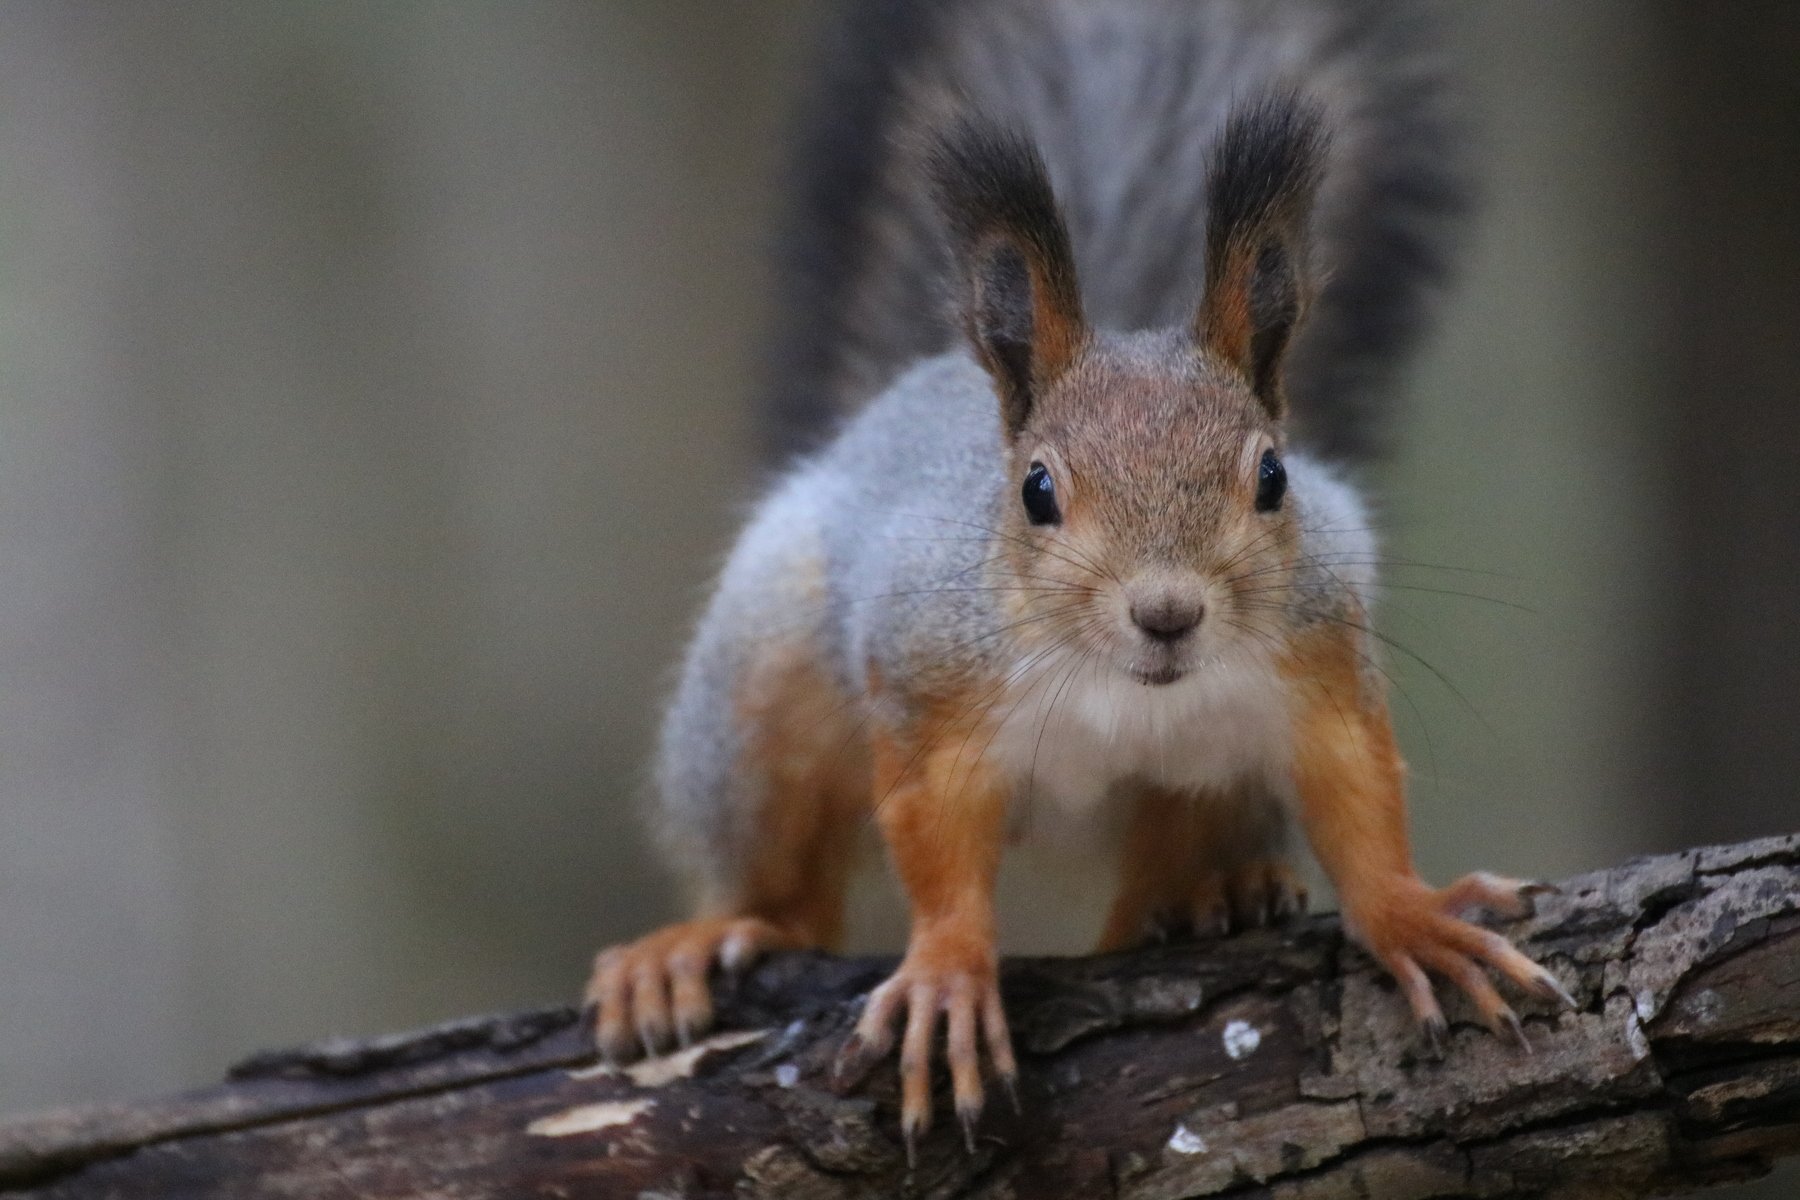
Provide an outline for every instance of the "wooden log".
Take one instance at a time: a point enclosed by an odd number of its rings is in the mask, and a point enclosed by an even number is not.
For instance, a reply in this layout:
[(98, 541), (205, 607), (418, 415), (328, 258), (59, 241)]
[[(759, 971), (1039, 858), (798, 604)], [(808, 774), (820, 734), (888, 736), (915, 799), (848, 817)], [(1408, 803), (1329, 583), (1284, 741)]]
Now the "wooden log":
[(1008, 961), (1002, 982), (1023, 1064), (1020, 1113), (991, 1104), (971, 1154), (949, 1120), (939, 1120), (909, 1172), (898, 1135), (891, 1065), (846, 1096), (825, 1087), (828, 1064), (865, 994), (891, 961), (796, 954), (773, 958), (719, 998), (724, 1029), (694, 1048), (618, 1071), (597, 1067), (570, 1008), (460, 1021), (420, 1032), (257, 1056), (214, 1089), (144, 1104), (48, 1114), (0, 1127), (0, 1194), (16, 1198), (353, 1197), (830, 1200), (898, 1196), (1171, 1199), (1179, 1197), (1619, 1197), (1661, 1194), (1754, 1175), (1800, 1147), (1800, 835), (1658, 857), (1571, 880), (1508, 930), (1579, 999), (1573, 1013), (1520, 1002), (1531, 1054), (1492, 1036), (1451, 999), (1452, 1032), (1442, 1062), (1428, 1057), (1389, 981), (1322, 916), (1286, 929), (1102, 957)]

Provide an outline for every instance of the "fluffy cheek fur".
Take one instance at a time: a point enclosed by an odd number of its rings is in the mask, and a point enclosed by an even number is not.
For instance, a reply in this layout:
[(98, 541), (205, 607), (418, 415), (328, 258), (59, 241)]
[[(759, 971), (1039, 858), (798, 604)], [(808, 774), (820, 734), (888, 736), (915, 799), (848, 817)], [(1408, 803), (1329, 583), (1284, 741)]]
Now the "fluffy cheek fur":
[(1239, 522), (1209, 572), (1213, 602), (1208, 636), (1221, 645), (1245, 640), (1274, 651), (1291, 623), (1283, 618), (1293, 604), (1296, 561), (1300, 552), (1300, 534), (1292, 514), (1286, 511), (1262, 514), (1251, 511)]
[(1034, 526), (1023, 516), (1022, 505), (1002, 523), (1002, 546), (990, 584), (997, 586), (1018, 644), (1027, 649), (1073, 648), (1084, 651), (1118, 650), (1123, 625), (1130, 621), (1120, 587), (1120, 574), (1108, 561), (1114, 555), (1073, 497), (1059, 496), (1063, 503), (1063, 521), (1056, 525)]

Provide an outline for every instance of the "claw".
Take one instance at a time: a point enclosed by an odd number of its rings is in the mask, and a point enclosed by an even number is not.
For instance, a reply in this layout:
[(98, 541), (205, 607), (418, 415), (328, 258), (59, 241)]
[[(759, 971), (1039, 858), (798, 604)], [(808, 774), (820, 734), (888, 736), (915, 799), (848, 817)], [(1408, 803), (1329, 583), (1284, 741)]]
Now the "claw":
[(1018, 1089), (1018, 1082), (1016, 1073), (1003, 1073), (998, 1077), (1006, 1093), (1013, 1112), (1016, 1116), (1023, 1116), (1023, 1110)]
[[(1498, 1018), (1499, 1023), (1513, 1038), (1525, 1055), (1530, 1056), (1534, 1051), (1518, 1016), (1510, 1008), (1503, 1011)], [(1500, 1028), (1494, 1030), (1497, 1035), (1501, 1032)]]
[(1540, 880), (1522, 882), (1517, 888), (1517, 892), (1523, 917), (1535, 916), (1537, 911), (1537, 899), (1541, 896), (1562, 894), (1562, 889), (1553, 883)]
[(906, 1156), (908, 1172), (917, 1168), (917, 1143), (923, 1131), (924, 1121), (914, 1114), (903, 1118), (902, 1125), (902, 1133)]
[(639, 1048), (628, 1032), (620, 1031), (616, 1036), (602, 1038), (599, 1043), (600, 1056), (603, 1063), (610, 1068), (617, 1068), (636, 1060)]
[(860, 1033), (852, 1032), (842, 1045), (834, 1060), (832, 1071), (832, 1079), (835, 1086), (842, 1088), (853, 1086), (866, 1070), (864, 1060), (867, 1053), (866, 1042)]
[(976, 1154), (976, 1126), (980, 1110), (960, 1108), (957, 1113), (967, 1153), (971, 1155)]
[(1445, 1039), (1448, 1029), (1445, 1019), (1440, 1015), (1435, 1014), (1420, 1021), (1420, 1027), (1426, 1041), (1428, 1055), (1433, 1061), (1442, 1062), (1445, 1056)]
[(1571, 993), (1548, 971), (1544, 970), (1532, 981), (1531, 988), (1540, 998), (1557, 1001), (1572, 1011), (1579, 1008), (1579, 1003)]

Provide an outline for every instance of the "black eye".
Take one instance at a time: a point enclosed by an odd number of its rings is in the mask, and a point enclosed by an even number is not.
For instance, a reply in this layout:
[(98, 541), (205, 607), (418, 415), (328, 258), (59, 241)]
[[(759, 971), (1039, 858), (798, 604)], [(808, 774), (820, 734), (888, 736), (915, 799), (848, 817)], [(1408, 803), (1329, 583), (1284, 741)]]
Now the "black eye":
[(1259, 463), (1255, 507), (1259, 512), (1271, 512), (1279, 507), (1285, 494), (1287, 482), (1286, 469), (1272, 448), (1264, 452)]
[(1054, 481), (1042, 463), (1033, 462), (1024, 480), (1022, 491), (1023, 503), (1031, 523), (1037, 525), (1054, 524), (1060, 522), (1060, 512), (1056, 501)]

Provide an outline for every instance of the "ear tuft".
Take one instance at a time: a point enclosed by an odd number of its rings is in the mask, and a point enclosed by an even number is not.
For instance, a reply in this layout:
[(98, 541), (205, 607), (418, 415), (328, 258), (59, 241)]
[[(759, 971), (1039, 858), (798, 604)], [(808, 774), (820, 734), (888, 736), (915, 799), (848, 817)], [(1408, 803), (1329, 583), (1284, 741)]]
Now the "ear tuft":
[(1069, 367), (1086, 336), (1067, 227), (1055, 202), (1046, 167), (1029, 139), (975, 116), (963, 116), (942, 130), (931, 148), (928, 163), (941, 214), (952, 239), (964, 326), (978, 358), (994, 379), (1007, 431), (1016, 434), (1024, 425), (1037, 392)]
[(1328, 145), (1319, 107), (1292, 92), (1272, 94), (1234, 109), (1211, 157), (1207, 190), (1206, 282), (1195, 332), (1203, 347), (1242, 372), (1256, 395), (1276, 420), (1286, 414), (1281, 368), (1287, 346), (1311, 299), (1308, 227)]

